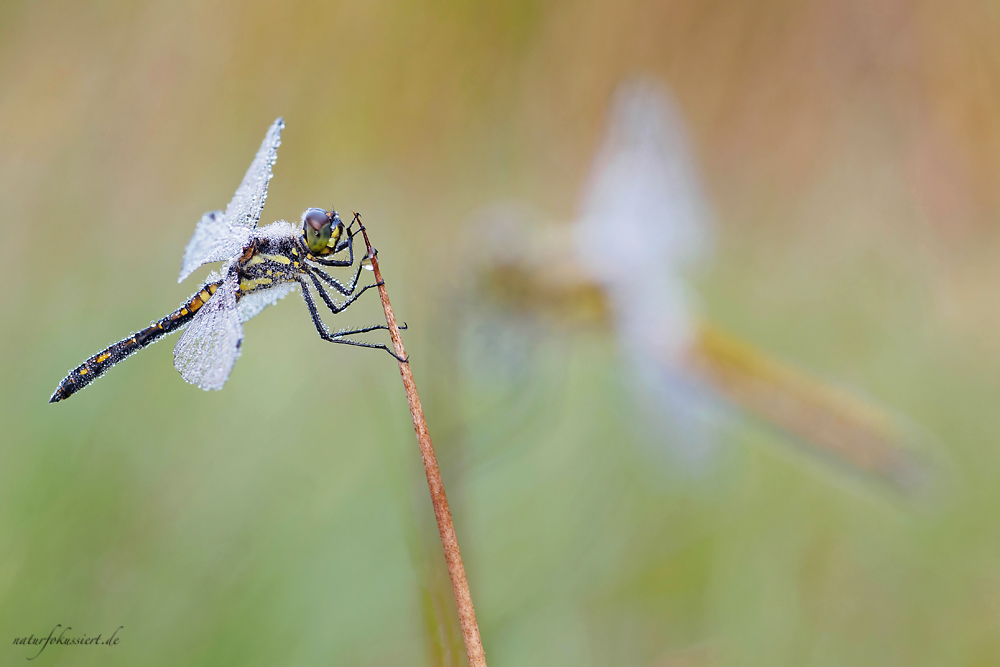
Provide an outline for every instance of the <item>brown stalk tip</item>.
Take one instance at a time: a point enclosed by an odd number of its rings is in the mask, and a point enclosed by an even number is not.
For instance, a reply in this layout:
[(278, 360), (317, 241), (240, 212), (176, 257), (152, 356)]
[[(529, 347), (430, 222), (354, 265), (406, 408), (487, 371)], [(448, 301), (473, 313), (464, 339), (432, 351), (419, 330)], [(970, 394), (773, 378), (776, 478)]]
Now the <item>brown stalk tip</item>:
[(419, 398), (398, 326), (389, 301), (377, 258), (360, 215), (355, 212), (354, 219), (360, 226), (366, 246), (366, 256), (371, 263), (399, 367), (421, 453), (441, 541), (454, 594), (463, 637), (470, 667), (486, 667), (487, 663), (482, 645), (474, 608), (442, 479)]

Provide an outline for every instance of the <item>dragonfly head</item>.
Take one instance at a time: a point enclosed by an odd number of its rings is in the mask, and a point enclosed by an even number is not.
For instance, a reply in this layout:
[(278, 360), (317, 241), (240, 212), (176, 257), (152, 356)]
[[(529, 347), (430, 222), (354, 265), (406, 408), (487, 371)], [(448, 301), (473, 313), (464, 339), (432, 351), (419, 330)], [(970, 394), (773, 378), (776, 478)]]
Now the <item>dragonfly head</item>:
[(311, 252), (317, 255), (333, 253), (344, 233), (344, 225), (335, 210), (327, 211), (317, 208), (309, 208), (302, 215), (303, 234), (306, 245)]

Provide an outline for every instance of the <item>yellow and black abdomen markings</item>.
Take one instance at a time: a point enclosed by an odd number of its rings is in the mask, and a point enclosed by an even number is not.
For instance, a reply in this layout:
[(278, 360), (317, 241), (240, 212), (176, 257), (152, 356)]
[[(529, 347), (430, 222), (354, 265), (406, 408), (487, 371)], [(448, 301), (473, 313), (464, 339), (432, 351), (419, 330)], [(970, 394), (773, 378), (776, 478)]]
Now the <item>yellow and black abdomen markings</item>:
[(50, 404), (69, 397), (95, 380), (113, 366), (164, 336), (177, 330), (187, 324), (216, 291), (222, 282), (208, 283), (172, 313), (139, 332), (117, 342), (86, 360), (63, 379), (50, 399)]
[(240, 267), (240, 297), (260, 289), (270, 287), (276, 284), (293, 280), (301, 272), (299, 261), (291, 259), (283, 254), (272, 254), (260, 252), (255, 255)]

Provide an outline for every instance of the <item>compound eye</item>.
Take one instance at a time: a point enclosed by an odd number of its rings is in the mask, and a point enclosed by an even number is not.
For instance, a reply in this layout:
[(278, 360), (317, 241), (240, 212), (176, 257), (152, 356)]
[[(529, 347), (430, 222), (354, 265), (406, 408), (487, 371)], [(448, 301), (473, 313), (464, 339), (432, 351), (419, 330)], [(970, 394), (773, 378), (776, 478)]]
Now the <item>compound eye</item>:
[(303, 226), (308, 226), (317, 231), (318, 231), (326, 224), (331, 221), (324, 210), (316, 208), (306, 209), (303, 215)]
[(331, 237), (332, 231), (332, 227), (331, 222), (325, 211), (318, 209), (308, 209), (303, 216), (303, 230), (307, 246), (311, 252), (316, 253), (321, 252), (326, 246)]

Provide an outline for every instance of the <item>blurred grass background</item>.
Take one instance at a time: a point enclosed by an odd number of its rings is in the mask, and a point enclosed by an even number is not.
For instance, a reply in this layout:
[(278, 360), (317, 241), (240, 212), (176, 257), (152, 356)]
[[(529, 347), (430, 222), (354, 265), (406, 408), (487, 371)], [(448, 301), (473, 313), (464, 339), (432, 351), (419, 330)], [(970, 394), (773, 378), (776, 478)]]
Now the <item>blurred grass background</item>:
[[(324, 346), (296, 295), (248, 323), (242, 357), (224, 391), (206, 394), (183, 383), (171, 366), (172, 341), (151, 347), (66, 403), (45, 402), (64, 373), (95, 351), (168, 312), (195, 287), (174, 284), (183, 249), (201, 213), (225, 205), (271, 120), (282, 114), (288, 123), (263, 219), (295, 219), (308, 205), (363, 211), (380, 254), (436, 440), (490, 665), (984, 665), (1000, 663), (1000, 484), (997, 263), (1000, 191), (1000, 13), (992, 4), (893, 0), (836, 2), (340, 2), (12, 2), (0, 3), (0, 350), (0, 623), (4, 665), (34, 654), (9, 642), (61, 623), (89, 636), (125, 625), (116, 647), (49, 647), (38, 660), (59, 665), (458, 665), (461, 648), (415, 442), (394, 362), (383, 354)], [(651, 73), (672, 88), (686, 119), (718, 225), (718, 257), (699, 285), (706, 313), (778, 356), (852, 386), (913, 419), (935, 436), (952, 470), (947, 490), (917, 506), (808, 458), (753, 422), (736, 429), (721, 465), (695, 480), (649, 461), (649, 433), (631, 408), (613, 342), (599, 333), (544, 338), (518, 400), (455, 369), (455, 252), (476, 209), (500, 197), (522, 197), (562, 220), (573, 216), (613, 89), (624, 76)], [(344, 325), (379, 321), (375, 299), (342, 315)]]

